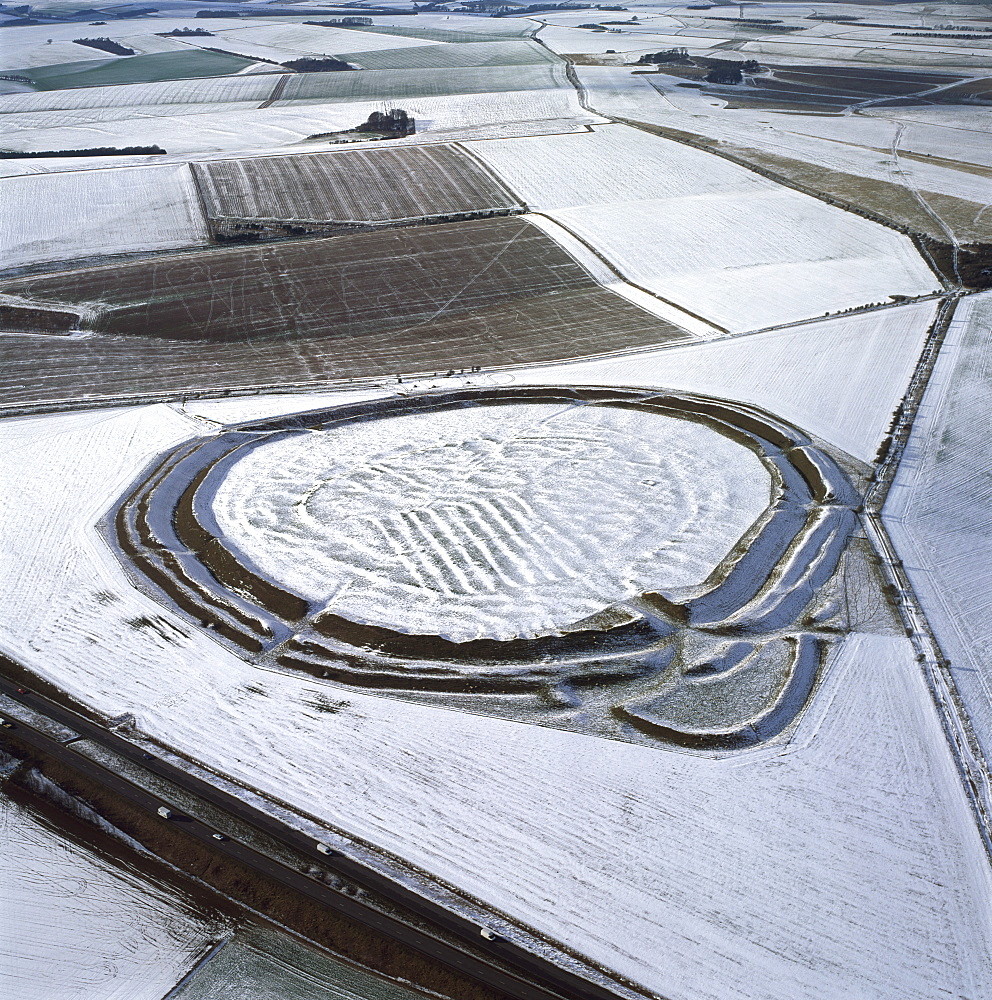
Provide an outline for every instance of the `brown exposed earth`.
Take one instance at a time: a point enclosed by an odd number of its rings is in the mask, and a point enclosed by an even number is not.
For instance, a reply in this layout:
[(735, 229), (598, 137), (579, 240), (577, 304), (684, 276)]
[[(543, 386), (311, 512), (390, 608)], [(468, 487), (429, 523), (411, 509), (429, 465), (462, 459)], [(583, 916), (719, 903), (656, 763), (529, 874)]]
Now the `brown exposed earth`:
[(686, 333), (603, 288), (550, 238), (520, 217), (485, 220), (148, 258), (133, 263), (15, 279), (3, 290), (80, 310), (96, 336), (70, 340), (12, 336), (3, 338), (5, 361), (0, 382), (8, 405), (131, 393), (168, 393), (349, 378), (550, 361), (689, 339)]
[(228, 240), (293, 235), (336, 227), (411, 224), (432, 220), (449, 221), (464, 217), (522, 212), (525, 206), (485, 167), (456, 145), (438, 145), (211, 161), (191, 164), (204, 207), (215, 237)]

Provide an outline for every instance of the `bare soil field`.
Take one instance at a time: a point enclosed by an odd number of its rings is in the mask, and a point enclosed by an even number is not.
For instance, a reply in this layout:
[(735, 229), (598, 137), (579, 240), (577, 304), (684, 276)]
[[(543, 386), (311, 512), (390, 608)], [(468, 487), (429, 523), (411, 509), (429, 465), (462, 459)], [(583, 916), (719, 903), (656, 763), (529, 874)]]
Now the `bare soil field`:
[(342, 378), (383, 377), (404, 373), (561, 360), (629, 348), (691, 339), (681, 330), (592, 283), (563, 295), (515, 299), (486, 309), (356, 337), (312, 337), (288, 335), (282, 339), (248, 343), (183, 342), (129, 337), (97, 337), (73, 340), (27, 336), (0, 338), (0, 388), (5, 405), (18, 406), (131, 394), (178, 395), (230, 388), (319, 382)]
[[(524, 211), (524, 207), (490, 171), (455, 145), (437, 145), (213, 161), (192, 164), (207, 215), (216, 230), (219, 220), (270, 220), (365, 225), (462, 216), (481, 213), (500, 214)], [(247, 233), (261, 229), (255, 225)]]
[(264, 385), (561, 359), (687, 339), (689, 335), (600, 286), (544, 233), (520, 218), (505, 218), (147, 259), (129, 264), (21, 279), (6, 286), (22, 297), (40, 296), (50, 303), (86, 304), (96, 336), (65, 341), (13, 336), (2, 339), (4, 399), (18, 403), (126, 393), (177, 393), (213, 387)]

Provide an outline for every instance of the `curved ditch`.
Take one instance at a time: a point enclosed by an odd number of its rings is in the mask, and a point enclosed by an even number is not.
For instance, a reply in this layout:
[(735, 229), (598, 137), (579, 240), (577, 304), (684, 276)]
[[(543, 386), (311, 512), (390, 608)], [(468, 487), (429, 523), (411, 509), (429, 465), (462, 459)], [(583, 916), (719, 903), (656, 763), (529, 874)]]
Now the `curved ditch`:
[[(624, 738), (632, 735), (694, 748), (740, 749), (776, 736), (796, 718), (808, 700), (818, 675), (825, 641), (803, 617), (835, 572), (855, 526), (860, 496), (839, 467), (801, 432), (754, 407), (676, 392), (572, 387), (463, 390), (363, 403), (234, 427), (205, 441), (183, 445), (158, 461), (117, 505), (108, 532), (120, 556), (139, 569), (160, 598), (264, 665), (304, 672), (331, 683), (548, 724), (582, 729), (582, 713), (596, 715), (595, 731)], [(703, 425), (754, 453), (768, 472), (772, 501), (705, 580), (695, 586), (651, 589), (607, 603), (594, 614), (540, 635), (460, 640), (354, 620), (271, 578), (226, 539), (213, 513), (212, 500), (231, 467), (254, 448), (298, 435), (404, 415), (437, 413), (517, 402), (555, 403), (573, 407), (633, 409)], [(719, 651), (730, 640), (739, 654), (729, 667)]]

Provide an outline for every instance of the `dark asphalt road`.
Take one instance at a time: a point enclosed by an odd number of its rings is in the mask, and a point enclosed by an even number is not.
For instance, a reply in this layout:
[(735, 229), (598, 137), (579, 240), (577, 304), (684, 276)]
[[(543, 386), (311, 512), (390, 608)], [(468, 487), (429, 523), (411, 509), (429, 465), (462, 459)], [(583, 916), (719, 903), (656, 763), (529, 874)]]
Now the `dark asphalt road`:
[[(484, 941), (478, 925), (410, 891), (385, 876), (342, 854), (325, 855), (316, 850), (317, 842), (220, 789), (159, 758), (146, 759), (142, 748), (33, 692), (20, 693), (16, 685), (0, 679), (2, 693), (171, 782), (282, 843), (312, 857), (316, 865), (397, 904), (441, 928), (452, 938), (466, 942), (475, 951), (485, 946), (505, 965), (520, 971), (518, 976), (366, 905), (233, 839), (214, 840), (213, 829), (189, 817), (174, 825), (185, 834), (208, 844), (212, 849), (250, 867), (294, 891), (393, 938), (443, 964), (520, 1000), (616, 1000), (617, 993), (581, 978), (506, 940)], [(15, 736), (152, 815), (165, 802), (124, 777), (24, 723), (15, 720), (16, 730), (0, 730), (0, 735)]]

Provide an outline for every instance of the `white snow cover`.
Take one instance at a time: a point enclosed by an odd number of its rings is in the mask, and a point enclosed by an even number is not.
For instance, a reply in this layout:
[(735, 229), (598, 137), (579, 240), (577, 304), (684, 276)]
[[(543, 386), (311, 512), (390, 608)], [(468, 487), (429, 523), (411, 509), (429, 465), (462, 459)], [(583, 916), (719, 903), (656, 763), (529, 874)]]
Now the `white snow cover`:
[[(292, 54), (303, 55), (333, 54), (384, 49), (396, 49), (438, 44), (426, 39), (288, 22), (281, 22), (243, 28), (239, 27), (218, 32), (217, 47), (244, 54), (286, 59), (291, 58)], [(212, 44), (204, 40), (203, 45)]]
[(3, 886), (0, 914), (3, 932), (0, 942), (0, 994), (23, 1000), (161, 1000), (192, 965), (218, 929), (185, 900), (149, 879), (62, 838), (21, 806), (0, 795), (0, 827), (3, 831), (3, 849), (0, 853), (0, 882)]
[(992, 760), (992, 520), (992, 446), (988, 435), (992, 422), (992, 373), (988, 364), (992, 345), (992, 292), (961, 300), (944, 342), (884, 511), (884, 519), (937, 638), (951, 662), (951, 670), (968, 709), (976, 734)]
[(893, 293), (912, 296), (932, 291), (939, 283), (906, 236), (780, 185), (711, 154), (625, 126), (596, 126), (591, 133), (511, 139), (472, 144), (473, 151), (494, 168), (534, 211), (543, 212), (593, 246), (630, 281), (733, 333), (810, 318), (890, 298)]
[(830, 442), (859, 459), (871, 462), (908, 384), (937, 307), (935, 301), (924, 301), (741, 337), (552, 366), (535, 366), (513, 372), (520, 383), (615, 384), (683, 389), (759, 405)]
[[(867, 107), (855, 115), (818, 115), (776, 111), (773, 106), (754, 108), (728, 108), (723, 99), (679, 86), (680, 79), (662, 73), (648, 77), (631, 74), (630, 68), (576, 66), (587, 93), (587, 102), (598, 111), (673, 128), (730, 143), (729, 153), (735, 146), (798, 160), (813, 165), (906, 187), (911, 195), (938, 193), (986, 205), (990, 198), (988, 177), (955, 168), (953, 160), (986, 164), (990, 161), (992, 108), (937, 106), (923, 108)], [(928, 160), (906, 156), (907, 151), (930, 155)]]
[(504, 405), (400, 416), (278, 438), (251, 450), (229, 468), (213, 497), (213, 511), (226, 543), (268, 578), (348, 619), (420, 634), (438, 634), (457, 642), (483, 637), (501, 639), (551, 634), (618, 601), (651, 590), (668, 590), (702, 583), (770, 503), (770, 477), (754, 453), (702, 424), (642, 411), (548, 403)]
[(133, 48), (140, 54), (152, 52), (182, 50), (184, 39), (175, 37), (158, 37), (162, 33), (184, 27), (200, 27), (215, 33), (231, 28), (235, 22), (243, 31), (252, 25), (263, 25), (268, 22), (248, 20), (233, 22), (228, 18), (214, 19), (195, 18), (193, 10), (185, 18), (144, 18), (113, 20), (101, 26), (99, 31), (90, 31), (89, 26), (78, 22), (17, 25), (0, 52), (0, 73), (36, 67), (91, 61), (111, 61), (121, 57), (90, 47), (74, 43), (73, 39), (84, 37), (107, 37)]
[[(220, 78), (220, 83), (251, 84), (252, 91), (216, 91), (219, 103), (212, 103), (204, 90), (205, 103), (178, 103), (196, 99), (196, 91), (163, 90), (146, 94), (157, 103), (116, 106), (113, 101), (142, 100), (142, 94), (105, 94), (105, 104), (92, 106), (96, 98), (79, 98), (77, 107), (19, 111), (0, 116), (5, 130), (4, 145), (26, 151), (50, 149), (56, 141), (59, 148), (88, 148), (95, 144), (120, 146), (158, 144), (173, 154), (236, 151), (250, 153), (286, 146), (293, 152), (325, 148), (316, 144), (302, 147), (297, 144), (309, 136), (350, 128), (383, 108), (383, 100), (330, 103), (309, 102), (291, 106), (277, 104), (263, 109), (257, 105), (271, 96), (279, 76)], [(583, 130), (584, 123), (601, 119), (582, 110), (573, 88), (401, 99), (403, 107), (416, 118), (418, 133), (410, 141), (435, 141), (439, 138), (484, 138), (495, 136)], [(162, 88), (173, 85), (150, 84), (113, 88), (91, 88), (95, 91), (124, 91), (139, 87)], [(58, 91), (57, 95), (77, 95), (81, 91)], [(217, 79), (196, 82), (215, 84)], [(48, 97), (44, 94), (15, 96)]]
[(524, 217), (554, 240), (601, 284), (641, 308), (680, 327), (701, 340), (722, 336), (723, 332), (704, 320), (653, 294), (620, 279), (617, 270), (610, 265), (588, 245), (548, 216), (528, 212)]
[[(0, 427), (8, 534), (0, 593), (2, 644), (12, 654), (102, 712), (134, 711), (143, 730), (230, 776), (377, 844), (673, 1000), (836, 1000), (840, 997), (929, 1000), (942, 994), (980, 1000), (992, 993), (992, 946), (983, 919), (992, 900), (989, 866), (921, 673), (906, 640), (858, 635), (844, 642), (791, 742), (721, 759), (656, 749), (347, 692), (349, 707), (330, 715), (308, 705), (326, 684), (257, 669), (135, 590), (91, 525), (153, 454), (189, 434), (194, 424), (162, 405), (125, 411), (5, 421)], [(168, 643), (154, 630), (129, 624), (139, 615), (160, 615), (183, 630)]]
[(143, 250), (160, 250), (208, 244), (208, 236), (189, 167), (185, 164), (166, 164), (159, 166), (113, 168), (78, 172), (43, 173), (4, 178), (0, 183), (0, 195), (5, 207), (6, 224), (0, 232), (0, 257), (8, 267), (53, 260), (70, 260), (93, 254), (109, 254)]

